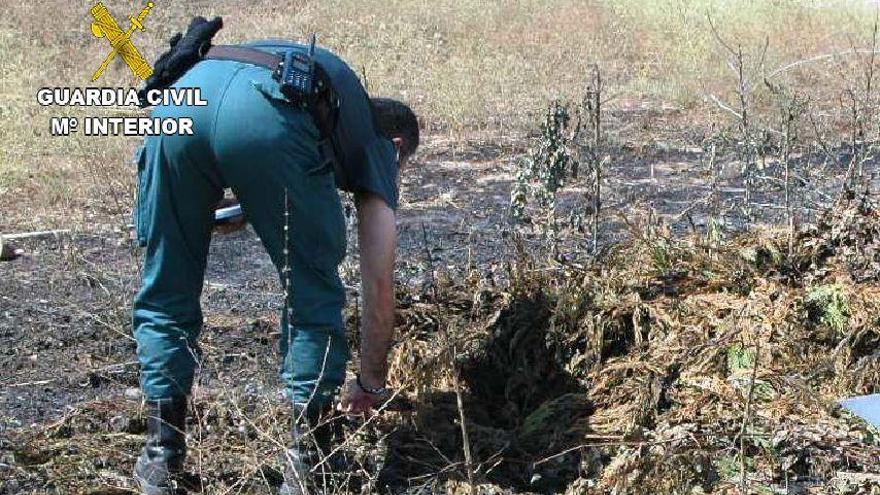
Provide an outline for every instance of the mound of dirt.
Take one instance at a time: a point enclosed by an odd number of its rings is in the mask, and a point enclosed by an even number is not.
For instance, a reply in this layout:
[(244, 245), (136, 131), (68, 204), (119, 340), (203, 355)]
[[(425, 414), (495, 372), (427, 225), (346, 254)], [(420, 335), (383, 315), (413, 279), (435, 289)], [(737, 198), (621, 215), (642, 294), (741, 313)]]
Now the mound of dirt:
[[(877, 392), (880, 378), (880, 288), (869, 274), (871, 252), (855, 248), (875, 242), (880, 217), (864, 204), (840, 207), (816, 227), (799, 234), (795, 251), (788, 257), (785, 233), (753, 234), (721, 245), (697, 239), (679, 240), (660, 235), (641, 235), (588, 268), (536, 266), (523, 260), (509, 268), (505, 289), (491, 289), (486, 280), (443, 285), (434, 301), (412, 302), (404, 312), (406, 334), (397, 351), (396, 384), (416, 389), (417, 421), (397, 428), (401, 441), (394, 445), (387, 465), (401, 465), (416, 457), (432, 465), (424, 473), (454, 466), (463, 480), (463, 431), (454, 397), (455, 376), (461, 378), (465, 424), (475, 477), (521, 493), (734, 493), (745, 483), (751, 492), (803, 491), (854, 493), (867, 486), (880, 486), (880, 444), (875, 430), (837, 407), (839, 398)], [(454, 362), (445, 357), (449, 344), (457, 350)], [(420, 473), (400, 469), (410, 480)]]

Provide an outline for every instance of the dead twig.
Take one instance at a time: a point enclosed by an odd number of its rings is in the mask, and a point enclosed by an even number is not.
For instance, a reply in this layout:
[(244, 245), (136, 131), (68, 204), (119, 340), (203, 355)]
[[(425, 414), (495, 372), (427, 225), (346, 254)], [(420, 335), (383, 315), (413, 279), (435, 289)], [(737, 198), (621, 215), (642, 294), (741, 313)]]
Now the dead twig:
[[(472, 495), (476, 495), (476, 486), (474, 483), (474, 465), (472, 457), (472, 453), (469, 435), (466, 422), (466, 417), (463, 402), (459, 377), (457, 371), (453, 370), (453, 387), (455, 392), (460, 424), (465, 460), (466, 472)], [(453, 346), (451, 356), (455, 354)]]
[(746, 495), (748, 486), (746, 454), (746, 431), (751, 420), (754, 392), (761, 348), (760, 341), (755, 344), (755, 351), (753, 367), (749, 382), (744, 415), (739, 435), (740, 463), (741, 478), (740, 483), (740, 490), (743, 495)]
[(436, 297), (436, 282), (434, 278), (434, 274), (433, 261), (427, 233), (427, 230), (424, 222), (422, 222), (421, 226), (426, 265), (426, 269), (428, 273), (429, 290), (433, 298)]

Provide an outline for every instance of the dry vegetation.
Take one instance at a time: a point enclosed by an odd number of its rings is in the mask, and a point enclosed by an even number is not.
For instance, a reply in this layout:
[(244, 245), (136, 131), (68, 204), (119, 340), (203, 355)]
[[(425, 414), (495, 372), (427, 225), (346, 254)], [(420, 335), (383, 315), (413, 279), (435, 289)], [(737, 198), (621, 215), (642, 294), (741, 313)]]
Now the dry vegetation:
[[(852, 58), (851, 47), (870, 47), (871, 26), (875, 13), (868, 2), (852, 1), (805, 2), (635, 1), (600, 2), (554, 1), (505, 2), (451, 1), (238, 2), (221, 0), (209, 2), (163, 2), (150, 14), (149, 31), (138, 35), (138, 45), (150, 59), (162, 51), (166, 39), (186, 25), (191, 15), (223, 15), (227, 23), (219, 38), (225, 42), (274, 37), (301, 39), (312, 30), (366, 75), (371, 91), (412, 101), (429, 131), (462, 134), (485, 129), (490, 139), (519, 136), (528, 131), (546, 103), (554, 97), (579, 97), (589, 64), (600, 63), (609, 81), (609, 110), (686, 110), (676, 124), (685, 128), (707, 122), (707, 112), (715, 109), (708, 96), (733, 97), (727, 63), (705, 20), (710, 12), (723, 34), (740, 42), (748, 53), (759, 50), (765, 39), (770, 41), (766, 65), (770, 70), (816, 56), (840, 54), (785, 71), (802, 89), (830, 96), (822, 100), (835, 103), (842, 84), (836, 72)], [(56, 108), (42, 108), (35, 104), (35, 91), (41, 87), (85, 85), (107, 48), (89, 36), (88, 2), (47, 1), (13, 4), (0, 20), (0, 96), (0, 116), (4, 122), (0, 145), (1, 230), (16, 226), (42, 227), (60, 224), (63, 213), (90, 220), (89, 214), (122, 214), (133, 193), (127, 164), (134, 141), (106, 138), (98, 148), (91, 140), (51, 139), (48, 135), (48, 117), (65, 113)], [(104, 86), (128, 86), (132, 81), (120, 61), (100, 80)], [(41, 207), (17, 215), (14, 198), (37, 198)], [(646, 120), (643, 138), (665, 140), (664, 128)], [(108, 7), (120, 18), (135, 7), (112, 1)], [(60, 18), (65, 21), (53, 27), (33, 24), (38, 20)]]
[[(457, 494), (588, 493), (880, 493), (879, 433), (836, 405), (842, 397), (878, 392), (880, 374), (880, 213), (876, 207), (878, 124), (876, 88), (877, 8), (872, 2), (631, 1), (419, 2), (413, 0), (320, 2), (159, 2), (137, 44), (151, 58), (193, 14), (225, 16), (221, 42), (270, 37), (299, 38), (313, 31), (364, 74), (371, 92), (410, 100), (422, 118), (427, 142), (403, 185), (397, 331), (391, 380), (399, 394), (391, 408), (364, 425), (348, 423), (344, 450), (357, 469), (328, 481), (334, 493)], [(129, 158), (135, 140), (49, 137), (48, 119), (67, 110), (38, 107), (34, 92), (42, 86), (84, 86), (107, 49), (88, 35), (87, 6), (50, 0), (11, 6), (0, 20), (0, 233), (66, 227), (72, 234), (24, 243), (27, 257), (0, 265), (0, 367), (9, 372), (0, 378), (0, 493), (132, 493), (128, 475), (144, 431), (128, 314), (140, 253), (126, 235), (135, 184)], [(288, 412), (275, 392), (278, 287), (252, 233), (215, 240), (205, 292), (204, 356), (193, 403), (190, 471), (200, 476), (203, 493), (270, 493), (281, 481), (274, 459), (284, 440)], [(126, 69), (116, 65), (102, 79), (105, 86), (130, 85)], [(357, 281), (353, 255), (343, 270), (354, 295)], [(109, 1), (110, 9), (120, 18), (136, 8)], [(357, 328), (358, 306), (352, 303), (348, 323)]]
[[(424, 292), (399, 292), (399, 338), (392, 357), (391, 382), (401, 394), (387, 411), (366, 424), (347, 423), (348, 438), (342, 449), (357, 468), (329, 481), (328, 493), (568, 493), (877, 493), (878, 433), (834, 405), (839, 397), (875, 391), (880, 378), (877, 269), (866, 280), (864, 269), (880, 264), (880, 213), (863, 205), (853, 204), (823, 218), (816, 229), (798, 235), (796, 252), (785, 256), (786, 236), (762, 231), (719, 246), (700, 238), (679, 239), (646, 226), (634, 232), (634, 243), (611, 250), (594, 267), (544, 266), (523, 253), (497, 272), (484, 275), (473, 269), (457, 280), (442, 272)], [(282, 444), (288, 412), (274, 394), (266, 362), (268, 320), (247, 322), (234, 315), (209, 318), (203, 376), (194, 398), (190, 445), (194, 452), (190, 470), (199, 475), (206, 493), (268, 493), (281, 481), (274, 461)], [(10, 430), (5, 441), (9, 492), (127, 493), (128, 471), (145, 425), (136, 397), (99, 397), (73, 404), (59, 417), (30, 428)], [(121, 365), (89, 370), (68, 378), (75, 392), (93, 382), (133, 383), (132, 368)]]

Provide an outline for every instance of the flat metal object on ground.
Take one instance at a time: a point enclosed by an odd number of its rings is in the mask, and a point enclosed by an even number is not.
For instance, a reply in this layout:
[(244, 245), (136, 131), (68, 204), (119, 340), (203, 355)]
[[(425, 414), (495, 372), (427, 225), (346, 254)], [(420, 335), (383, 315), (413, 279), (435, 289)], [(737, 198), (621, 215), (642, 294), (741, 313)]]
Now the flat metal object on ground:
[(219, 221), (230, 220), (243, 215), (242, 209), (240, 203), (232, 206), (222, 208), (215, 210), (215, 221)]

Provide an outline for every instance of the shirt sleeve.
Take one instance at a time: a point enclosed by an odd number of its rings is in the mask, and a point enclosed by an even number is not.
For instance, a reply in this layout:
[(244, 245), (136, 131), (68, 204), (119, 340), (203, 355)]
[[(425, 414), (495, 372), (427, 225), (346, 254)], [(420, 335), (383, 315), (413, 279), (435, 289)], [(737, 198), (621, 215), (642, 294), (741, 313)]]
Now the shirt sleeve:
[(335, 60), (327, 60), (325, 67), (340, 101), (338, 120), (334, 131), (338, 157), (346, 177), (337, 177), (337, 186), (341, 189), (352, 192), (369, 192), (380, 196), (389, 207), (396, 210), (398, 206), (399, 194), (397, 185), (398, 165), (397, 154), (394, 144), (377, 129), (368, 95), (357, 77), (346, 64), (334, 64)]
[(385, 138), (377, 135), (374, 139), (363, 147), (359, 156), (352, 161), (351, 165), (354, 170), (350, 170), (350, 187), (352, 192), (369, 192), (377, 195), (383, 199), (389, 207), (395, 210), (398, 208), (399, 194), (397, 184), (398, 167), (395, 148), (392, 142)]

